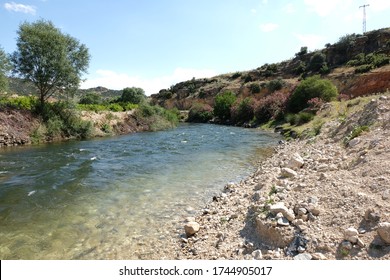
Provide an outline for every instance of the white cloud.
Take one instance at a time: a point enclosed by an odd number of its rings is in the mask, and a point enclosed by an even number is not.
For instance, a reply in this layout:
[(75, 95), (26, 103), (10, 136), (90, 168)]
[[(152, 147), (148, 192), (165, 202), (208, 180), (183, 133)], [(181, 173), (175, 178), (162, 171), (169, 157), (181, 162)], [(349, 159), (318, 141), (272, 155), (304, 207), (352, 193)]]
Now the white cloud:
[(264, 32), (270, 32), (276, 30), (279, 26), (278, 24), (272, 23), (264, 23), (266, 24), (262, 24), (258, 27)]
[(322, 49), (325, 43), (325, 37), (313, 34), (302, 34), (294, 33), (293, 35), (299, 40), (302, 46), (307, 46), (309, 50)]
[(9, 2), (11, 3), (6, 3), (4, 4), (4, 8), (9, 11), (18, 12), (35, 15), (36, 13), (36, 9), (34, 6), (28, 5), (20, 4), (13, 2)]
[(217, 75), (216, 71), (209, 69), (195, 69), (183, 68), (177, 67), (171, 75), (151, 78), (145, 78), (138, 76), (133, 76), (123, 73), (119, 73), (109, 70), (97, 70), (95, 78), (88, 79), (81, 84), (81, 88), (86, 89), (101, 86), (111, 89), (115, 89), (118, 90), (127, 87), (139, 87), (145, 90), (146, 95), (157, 93), (162, 89), (166, 89), (176, 83), (192, 79), (193, 77), (198, 78), (203, 78), (212, 77)]

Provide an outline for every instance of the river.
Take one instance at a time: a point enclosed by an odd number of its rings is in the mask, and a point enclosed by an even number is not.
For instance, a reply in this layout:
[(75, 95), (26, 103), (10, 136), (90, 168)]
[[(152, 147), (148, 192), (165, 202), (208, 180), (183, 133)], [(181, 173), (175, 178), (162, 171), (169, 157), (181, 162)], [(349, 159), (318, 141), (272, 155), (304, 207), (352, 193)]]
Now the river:
[(159, 132), (147, 132), (115, 137), (46, 145), (7, 148), (0, 150), (0, 259), (136, 259), (153, 257), (139, 254), (139, 248), (145, 251), (156, 242), (164, 242), (164, 236), (175, 234), (184, 217), (193, 215), (229, 182), (238, 182), (253, 172), (257, 162), (265, 157), (265, 150), (280, 139), (278, 135), (253, 129), (203, 124), (181, 124), (178, 128)]

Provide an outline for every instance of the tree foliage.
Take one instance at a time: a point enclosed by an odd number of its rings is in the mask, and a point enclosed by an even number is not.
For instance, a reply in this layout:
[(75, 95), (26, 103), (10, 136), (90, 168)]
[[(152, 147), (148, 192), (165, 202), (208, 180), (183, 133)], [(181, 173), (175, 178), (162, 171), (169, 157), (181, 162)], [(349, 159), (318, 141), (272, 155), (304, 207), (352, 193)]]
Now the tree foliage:
[(8, 80), (6, 75), (9, 70), (11, 69), (8, 57), (7, 56), (3, 49), (0, 46), (0, 92), (2, 91), (6, 91), (8, 87)]
[(300, 111), (308, 107), (309, 105), (308, 101), (313, 99), (317, 97), (321, 99), (326, 102), (333, 100), (337, 97), (338, 93), (337, 88), (328, 80), (322, 79), (318, 76), (312, 76), (302, 81), (295, 90), (292, 94), (289, 100), (288, 108), (291, 112), (295, 113)]
[(145, 100), (146, 98), (146, 96), (143, 89), (141, 88), (131, 87), (130, 89), (129, 87), (124, 89), (123, 90), (121, 100), (122, 102), (126, 102), (135, 104), (139, 104)]
[(235, 94), (229, 91), (227, 91), (222, 94), (217, 95), (215, 98), (215, 103), (213, 113), (214, 111), (214, 115), (222, 120), (229, 120), (231, 116), (231, 110), (230, 112), (231, 107), (236, 100), (236, 98)]
[(23, 78), (32, 81), (38, 90), (41, 106), (43, 106), (46, 100), (56, 92), (66, 92), (78, 88), (82, 74), (86, 72), (88, 67), (90, 58), (87, 47), (76, 39), (66, 34), (64, 34), (49, 21), (39, 20), (34, 23), (24, 23), (20, 25), (18, 32), (17, 45), (17, 49), (13, 54), (11, 60), (13, 64), (15, 72)]

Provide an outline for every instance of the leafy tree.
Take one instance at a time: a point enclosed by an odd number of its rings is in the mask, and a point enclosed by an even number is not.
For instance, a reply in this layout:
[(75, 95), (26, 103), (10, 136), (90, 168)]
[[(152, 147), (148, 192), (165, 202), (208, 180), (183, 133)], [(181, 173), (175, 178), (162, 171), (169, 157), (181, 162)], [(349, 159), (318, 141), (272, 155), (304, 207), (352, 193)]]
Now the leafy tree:
[(140, 103), (146, 99), (146, 96), (143, 89), (141, 88), (132, 87), (130, 88), (125, 88), (122, 93), (121, 100), (123, 102), (127, 102), (135, 104), (139, 104)]
[(215, 116), (221, 119), (222, 120), (226, 120), (230, 119), (231, 115), (230, 112), (231, 107), (236, 100), (236, 98), (235, 94), (229, 91), (227, 91), (222, 94), (217, 95), (215, 98), (215, 103), (213, 111)]
[(80, 100), (79, 103), (82, 104), (101, 104), (102, 102), (102, 96), (99, 94), (95, 92), (89, 92), (83, 96)]
[(33, 82), (38, 91), (41, 107), (42, 109), (46, 100), (55, 93), (74, 90), (79, 86), (82, 74), (86, 72), (89, 64), (90, 56), (87, 48), (84, 44), (80, 44), (78, 40), (66, 34), (64, 34), (49, 21), (39, 20), (34, 23), (26, 23), (21, 24), (18, 31), (17, 46), (17, 50), (13, 54), (11, 60), (17, 73), (22, 77)]
[(328, 80), (322, 79), (318, 76), (313, 76), (306, 79), (301, 82), (292, 94), (288, 103), (289, 111), (295, 113), (300, 111), (308, 107), (309, 105), (308, 101), (313, 99), (317, 97), (321, 99), (326, 102), (333, 100), (337, 97), (338, 93), (337, 88)]
[(308, 53), (308, 47), (306, 46), (302, 46), (304, 47), (301, 47), (299, 52), (295, 54), (296, 57), (300, 57)]
[(2, 91), (6, 91), (8, 87), (8, 80), (6, 76), (7, 72), (11, 69), (10, 64), (8, 58), (6, 54), (0, 46), (0, 92)]
[(317, 52), (311, 57), (310, 62), (308, 66), (309, 70), (316, 72), (320, 71), (321, 68), (326, 65), (326, 58), (325, 54), (324, 54), (320, 52)]

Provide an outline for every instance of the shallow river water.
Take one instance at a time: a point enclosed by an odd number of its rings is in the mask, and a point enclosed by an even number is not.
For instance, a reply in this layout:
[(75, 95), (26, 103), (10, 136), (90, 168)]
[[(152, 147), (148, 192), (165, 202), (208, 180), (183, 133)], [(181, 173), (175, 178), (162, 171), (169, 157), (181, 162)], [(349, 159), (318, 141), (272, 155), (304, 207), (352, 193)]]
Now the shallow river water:
[(237, 182), (254, 172), (254, 164), (263, 158), (267, 147), (275, 144), (279, 139), (278, 135), (253, 129), (201, 124), (182, 124), (176, 129), (165, 131), (140, 133), (118, 137), (35, 146), (0, 149), (0, 259), (123, 259), (154, 258), (137, 254), (137, 248), (154, 245), (144, 240), (163, 240), (163, 236), (174, 232), (173, 228), (185, 217), (194, 214), (230, 181)]

